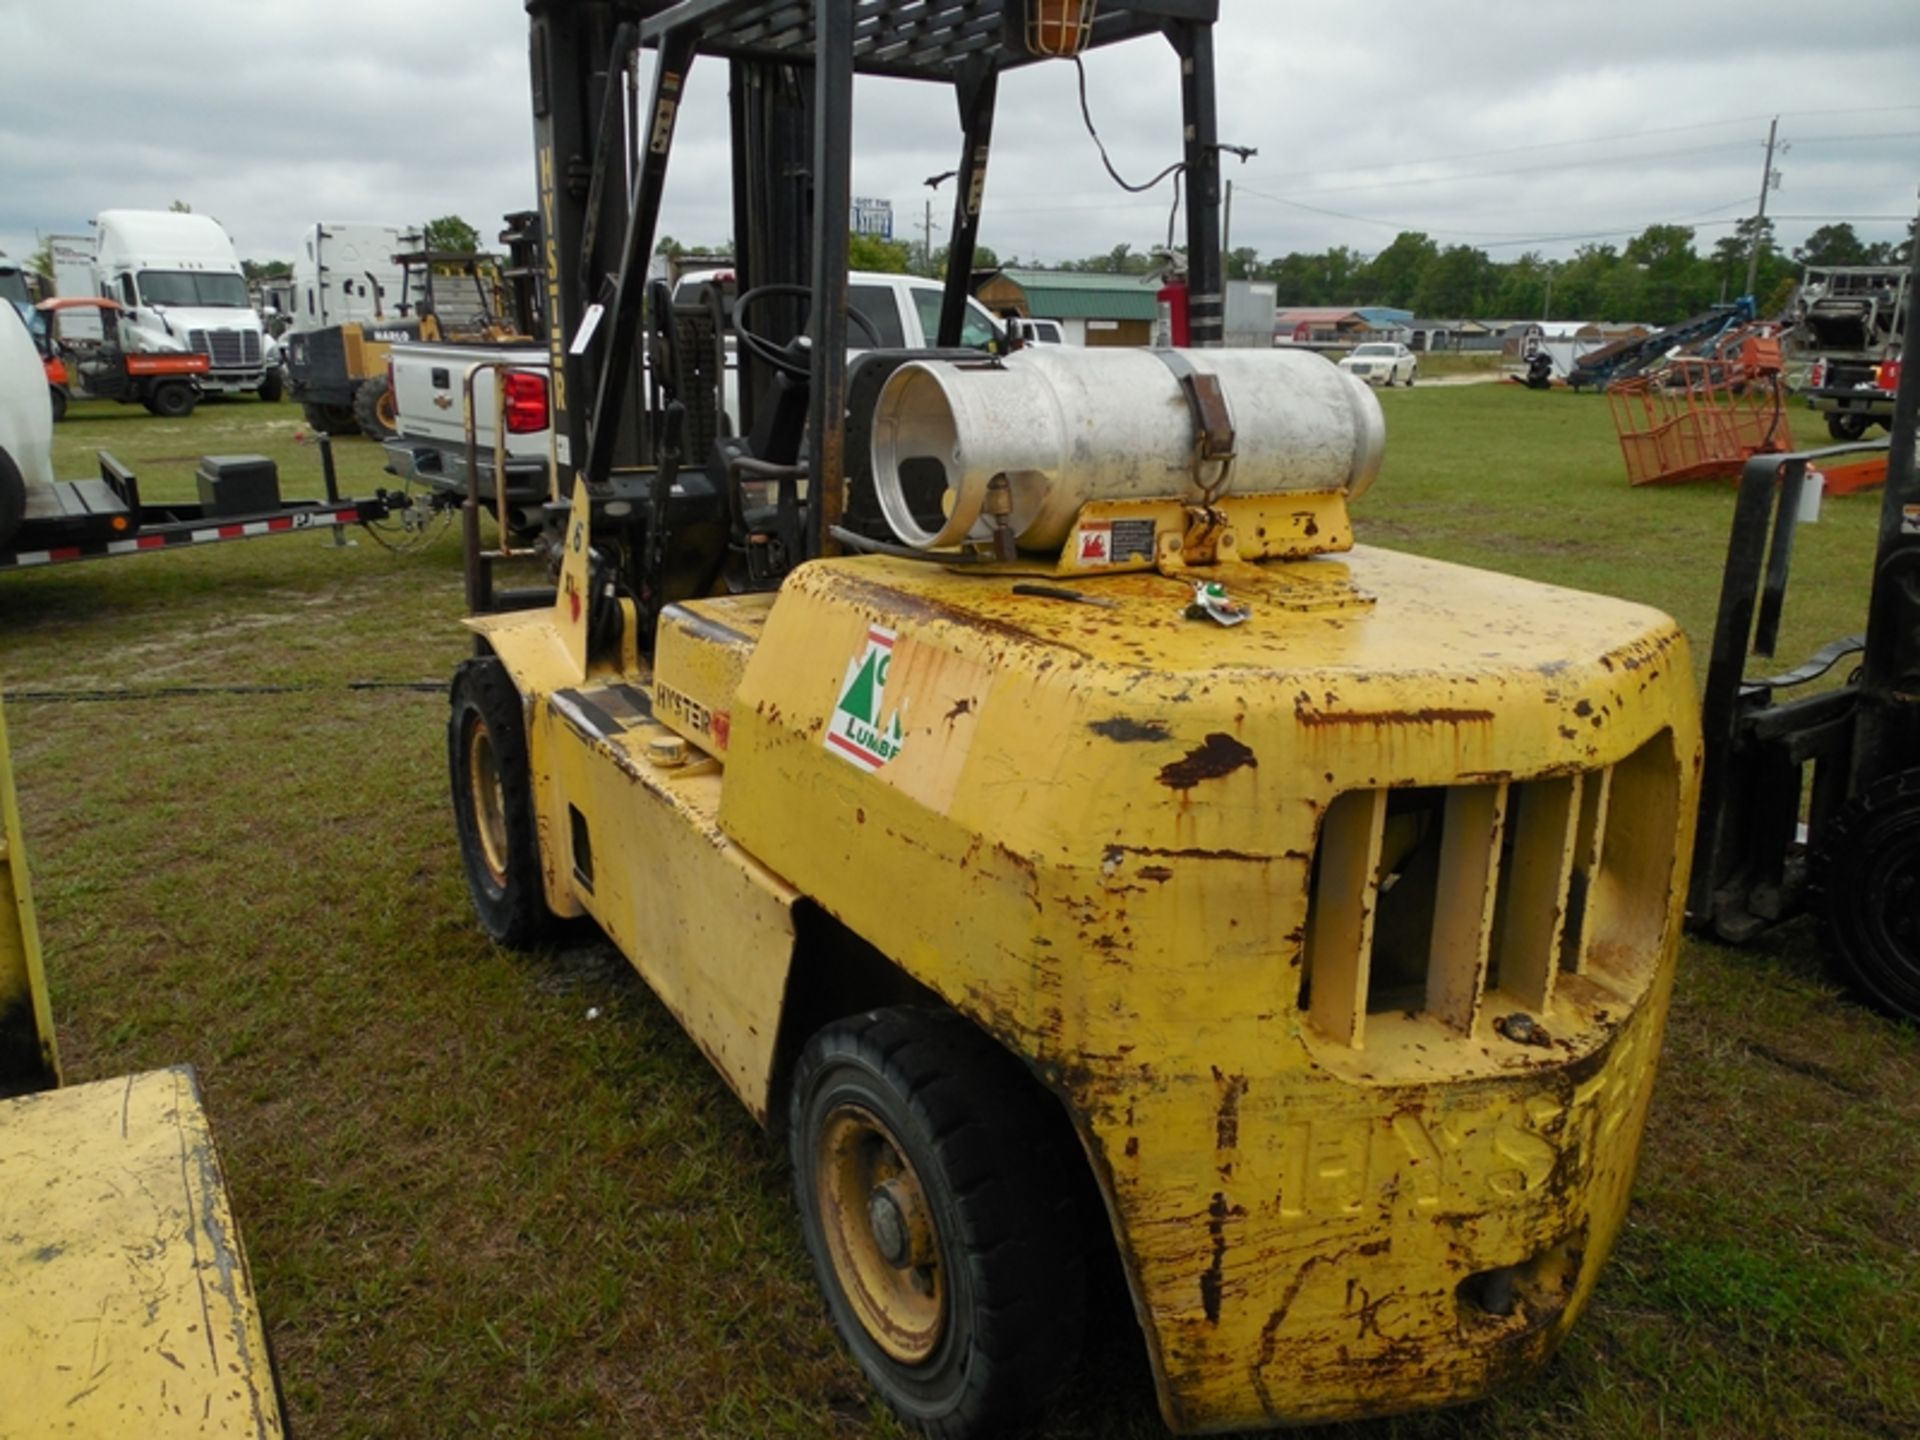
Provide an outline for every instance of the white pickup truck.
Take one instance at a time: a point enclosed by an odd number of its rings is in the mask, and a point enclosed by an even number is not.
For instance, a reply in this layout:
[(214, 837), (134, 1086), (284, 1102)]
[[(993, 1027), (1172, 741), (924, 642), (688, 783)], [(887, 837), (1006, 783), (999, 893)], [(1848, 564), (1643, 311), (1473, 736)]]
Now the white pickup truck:
[[(392, 346), (389, 363), (398, 432), (384, 443), (389, 473), (426, 487), (465, 493), (466, 447), (463, 388), (467, 371), (476, 363), (505, 362), (507, 501), (518, 529), (539, 529), (539, 507), (547, 500), (552, 439), (547, 385), (549, 359), (544, 346), (458, 345), (399, 342)], [(870, 323), (883, 348), (932, 348), (944, 295), (940, 282), (916, 276), (855, 271), (850, 278), (849, 301)], [(479, 493), (485, 503), (493, 503), (494, 415), (490, 380), (484, 373), (475, 379)], [(960, 344), (982, 350), (1001, 341), (1001, 333), (984, 307), (971, 299)], [(734, 276), (728, 271), (688, 271), (675, 283), (676, 302), (690, 298), (701, 287), (720, 285), (729, 317)], [(732, 340), (730, 336), (723, 400), (729, 430), (737, 428), (738, 417)]]

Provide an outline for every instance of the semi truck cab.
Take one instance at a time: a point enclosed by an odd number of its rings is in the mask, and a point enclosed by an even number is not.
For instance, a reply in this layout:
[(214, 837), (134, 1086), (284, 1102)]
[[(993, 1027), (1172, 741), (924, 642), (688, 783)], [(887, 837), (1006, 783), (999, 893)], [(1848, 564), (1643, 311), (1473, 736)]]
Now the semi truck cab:
[(201, 391), (215, 393), (255, 393), (265, 386), (278, 358), (251, 301), (243, 269), (227, 234), (212, 217), (167, 212), (105, 211), (97, 218), (94, 275), (100, 294), (125, 306), (117, 321), (120, 344), (130, 354), (189, 352), (207, 355), (210, 368), (198, 381)]

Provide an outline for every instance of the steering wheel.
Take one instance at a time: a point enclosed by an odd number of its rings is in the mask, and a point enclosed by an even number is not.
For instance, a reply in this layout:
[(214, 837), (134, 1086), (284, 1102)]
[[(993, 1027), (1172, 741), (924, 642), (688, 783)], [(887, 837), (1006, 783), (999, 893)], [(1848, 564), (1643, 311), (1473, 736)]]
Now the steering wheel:
[[(779, 372), (798, 379), (810, 379), (811, 369), (805, 342), (810, 330), (812, 287), (795, 284), (769, 284), (755, 287), (738, 296), (734, 303), (734, 329), (740, 343), (750, 353)], [(802, 298), (811, 302), (795, 340), (786, 346), (778, 346), (746, 325), (742, 317), (753, 304), (769, 298)], [(875, 349), (885, 345), (872, 321), (850, 303), (846, 309), (847, 319), (864, 331)]]

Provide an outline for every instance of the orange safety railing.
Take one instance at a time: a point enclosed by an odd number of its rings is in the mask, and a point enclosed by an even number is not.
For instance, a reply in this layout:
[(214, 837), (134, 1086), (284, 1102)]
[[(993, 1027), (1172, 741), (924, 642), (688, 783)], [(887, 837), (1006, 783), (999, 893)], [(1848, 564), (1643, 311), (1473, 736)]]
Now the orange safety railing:
[(1631, 484), (1668, 484), (1715, 478), (1736, 479), (1744, 462), (1756, 454), (1785, 452), (1794, 449), (1781, 378), (1781, 347), (1776, 337), (1745, 329), (1732, 332), (1708, 355), (1674, 356), (1662, 367), (1613, 384), (1607, 390)]

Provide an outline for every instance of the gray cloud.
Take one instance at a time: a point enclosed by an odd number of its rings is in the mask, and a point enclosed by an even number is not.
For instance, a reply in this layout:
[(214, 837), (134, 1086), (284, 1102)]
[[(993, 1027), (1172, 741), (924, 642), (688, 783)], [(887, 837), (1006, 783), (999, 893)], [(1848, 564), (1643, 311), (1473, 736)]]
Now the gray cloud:
[[(1563, 255), (1586, 237), (1618, 240), (1654, 221), (1694, 223), (1703, 251), (1753, 206), (1768, 114), (1782, 111), (1783, 183), (1769, 204), (1789, 245), (1825, 218), (1911, 215), (1920, 173), (1920, 7), (1907, 0), (1858, 0), (1824, 30), (1800, 2), (1749, 0), (1737, 12), (1627, 0), (1603, 7), (1466, 0), (1306, 6), (1289, 0), (1223, 0), (1219, 44), (1222, 138), (1260, 148), (1257, 161), (1227, 168), (1236, 185), (1232, 238), (1267, 255), (1343, 244), (1372, 252), (1404, 226), (1506, 258), (1530, 248)], [(176, 197), (224, 221), (245, 256), (285, 257), (314, 219), (411, 221), (456, 211), (488, 232), (501, 212), (533, 203), (523, 8), (511, 0), (273, 0), (69, 5), (0, 1), (0, 250), (24, 255), (38, 233), (76, 230), (104, 207), (163, 207)], [(1071, 68), (1050, 64), (1004, 82), (984, 239), (1002, 253), (1052, 260), (1164, 239), (1168, 195), (1126, 196), (1109, 183), (1080, 124)], [(856, 192), (892, 198), (901, 232), (920, 225), (925, 177), (952, 166), (959, 132), (949, 93), (905, 82), (861, 81), (856, 104)], [(1176, 75), (1168, 48), (1146, 41), (1089, 58), (1095, 118), (1122, 172), (1144, 178), (1178, 156)], [(688, 243), (727, 238), (723, 65), (695, 65), (662, 226)], [(1896, 237), (1901, 220), (1855, 219), (1865, 239)]]

